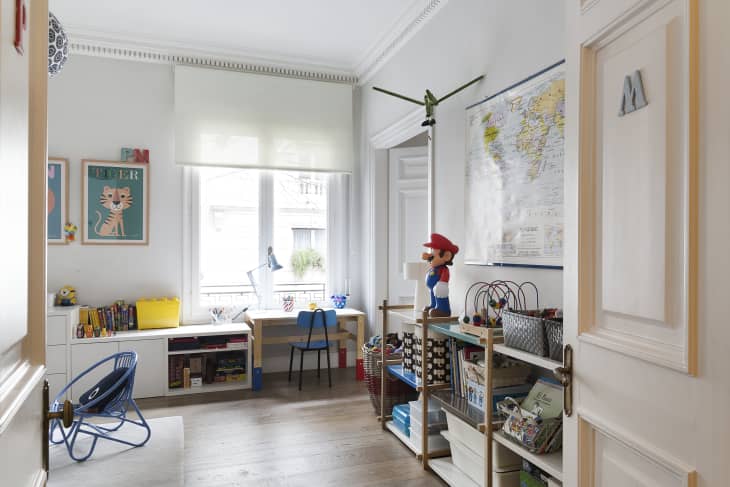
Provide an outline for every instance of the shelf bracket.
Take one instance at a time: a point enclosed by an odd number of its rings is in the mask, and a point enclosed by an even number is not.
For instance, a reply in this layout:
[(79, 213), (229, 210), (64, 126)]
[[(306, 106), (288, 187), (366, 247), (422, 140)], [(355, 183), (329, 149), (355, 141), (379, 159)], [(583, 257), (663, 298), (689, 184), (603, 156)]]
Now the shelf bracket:
[(572, 414), (572, 404), (573, 400), (572, 387), (572, 375), (573, 371), (572, 367), (573, 351), (571, 345), (566, 345), (564, 349), (563, 366), (555, 369), (553, 373), (563, 387), (563, 397), (564, 413), (569, 418)]

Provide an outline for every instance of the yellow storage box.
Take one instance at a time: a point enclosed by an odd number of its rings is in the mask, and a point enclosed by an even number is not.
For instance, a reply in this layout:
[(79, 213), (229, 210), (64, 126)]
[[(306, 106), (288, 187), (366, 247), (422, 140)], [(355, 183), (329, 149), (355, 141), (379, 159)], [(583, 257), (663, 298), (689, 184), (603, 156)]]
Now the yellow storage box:
[(180, 306), (180, 299), (176, 297), (174, 298), (146, 298), (137, 300), (136, 304), (137, 308), (138, 329), (174, 328), (179, 326)]

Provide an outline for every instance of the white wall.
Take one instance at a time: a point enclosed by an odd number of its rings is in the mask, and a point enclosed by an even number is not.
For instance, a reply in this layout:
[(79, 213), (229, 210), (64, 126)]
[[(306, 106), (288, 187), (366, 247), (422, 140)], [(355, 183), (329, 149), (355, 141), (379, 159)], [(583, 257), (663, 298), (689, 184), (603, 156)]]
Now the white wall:
[[(182, 233), (182, 171), (173, 161), (173, 76), (171, 66), (113, 60), (76, 55), (70, 57), (64, 69), (56, 78), (49, 80), (48, 139), (50, 156), (69, 158), (70, 194), (69, 217), (79, 228), (76, 242), (66, 245), (50, 245), (48, 253), (48, 286), (51, 293), (66, 284), (76, 285), (80, 302), (93, 305), (107, 305), (118, 299), (133, 301), (140, 297), (181, 295)], [(150, 229), (148, 246), (117, 245), (107, 246), (81, 245), (81, 159), (119, 160), (122, 146), (150, 149)]]
[[(465, 107), (490, 95), (564, 58), (564, 6), (562, 0), (451, 0), (361, 90), (360, 161), (368, 165), (373, 157), (368, 144), (370, 137), (395, 123), (414, 110), (416, 106), (373, 91), (371, 86), (379, 86), (420, 99), (428, 87), (439, 97), (480, 74), (486, 74), (486, 79), (477, 86), (449, 99), (436, 109), (435, 208), (435, 230), (462, 246), (466, 234), (463, 190), (465, 177), (466, 120)], [(533, 280), (541, 290), (541, 304), (562, 306), (562, 271), (554, 270), (465, 266), (461, 256), (457, 256), (452, 272), (451, 300), (454, 311), (462, 311), (464, 293), (468, 285), (477, 280), (509, 279), (518, 281)], [(378, 206), (377, 216), (382, 214), (382, 205), (387, 205), (387, 188), (383, 186), (383, 167), (365, 167), (361, 188), (363, 225), (367, 226), (372, 216), (368, 210), (373, 198)], [(368, 295), (369, 313), (374, 313), (373, 305), (387, 296), (387, 290), (379, 285), (375, 296)], [(371, 243), (381, 249), (385, 244), (381, 234), (363, 244), (367, 247)], [(380, 182), (376, 194), (371, 197), (367, 186), (371, 178)], [(413, 256), (416, 260), (423, 249), (413, 249)], [(372, 263), (364, 262), (365, 272)], [(374, 164), (383, 164), (383, 159)]]
[[(70, 191), (69, 208), (71, 221), (79, 226), (77, 241), (68, 245), (50, 245), (48, 253), (48, 288), (51, 293), (66, 284), (76, 285), (81, 304), (108, 305), (119, 298), (131, 302), (146, 296), (182, 296), (182, 254), (183, 182), (182, 169), (174, 164), (173, 97), (173, 72), (170, 66), (75, 55), (71, 57), (59, 76), (49, 81), (49, 155), (70, 159)], [(81, 159), (119, 160), (121, 146), (150, 149), (150, 233), (148, 246), (117, 245), (107, 246), (81, 245)], [(285, 346), (265, 346), (265, 372), (287, 370), (290, 349)], [(305, 368), (316, 368), (316, 358), (309, 354), (305, 359)], [(354, 365), (354, 347), (349, 345), (348, 364)], [(271, 337), (291, 330), (269, 330)], [(331, 353), (333, 364), (337, 365), (337, 350)], [(352, 282), (353, 293), (357, 294), (358, 282)]]

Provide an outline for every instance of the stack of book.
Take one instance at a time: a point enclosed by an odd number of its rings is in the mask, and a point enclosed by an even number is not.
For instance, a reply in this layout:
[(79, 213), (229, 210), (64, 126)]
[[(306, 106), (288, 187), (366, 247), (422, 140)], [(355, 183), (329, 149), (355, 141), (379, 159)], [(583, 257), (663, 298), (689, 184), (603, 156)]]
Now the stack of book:
[(201, 348), (200, 340), (196, 337), (180, 337), (178, 338), (172, 338), (168, 339), (168, 351), (174, 351), (193, 350)]
[[(469, 404), (481, 410), (484, 408), (485, 388), (485, 352), (483, 348), (464, 344), (452, 338), (449, 342), (448, 346), (451, 359), (451, 389), (453, 394), (466, 399)], [(508, 359), (498, 359), (496, 354), (492, 373), (493, 389), (492, 393), (493, 397), (492, 404), (493, 411), (497, 412), (497, 403), (509, 397), (519, 400), (527, 396), (532, 387), (527, 381), (530, 371), (530, 367)]]
[[(94, 308), (86, 306), (80, 307), (80, 325), (84, 330), (84, 338), (113, 336), (116, 332), (137, 329), (137, 318), (136, 307), (133, 305), (128, 305), (122, 301), (118, 301), (110, 306)], [(77, 337), (82, 338), (78, 332)]]

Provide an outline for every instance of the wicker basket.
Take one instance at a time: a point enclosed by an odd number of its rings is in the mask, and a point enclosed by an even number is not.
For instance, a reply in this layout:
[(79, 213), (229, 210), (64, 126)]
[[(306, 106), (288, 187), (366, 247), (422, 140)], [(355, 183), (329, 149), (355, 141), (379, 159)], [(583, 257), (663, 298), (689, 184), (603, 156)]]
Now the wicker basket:
[(562, 318), (545, 319), (545, 332), (548, 344), (549, 357), (553, 360), (561, 362), (563, 361), (563, 325)]
[[(380, 408), (381, 386), (381, 372), (382, 368), (378, 364), (382, 357), (381, 351), (374, 352), (370, 349), (363, 346), (363, 362), (365, 375), (365, 379), (370, 399), (375, 411), (376, 415), (381, 415)], [(386, 378), (384, 400), (385, 416), (391, 416), (393, 405), (405, 403), (417, 399), (417, 392), (398, 379), (386, 374)], [(402, 354), (394, 354), (386, 355), (386, 360), (402, 359)]]
[(516, 311), (509, 311), (505, 310), (502, 314), (504, 337), (504, 342), (506, 346), (526, 351), (541, 356), (548, 356), (549, 351), (543, 316), (542, 315), (542, 310)]

